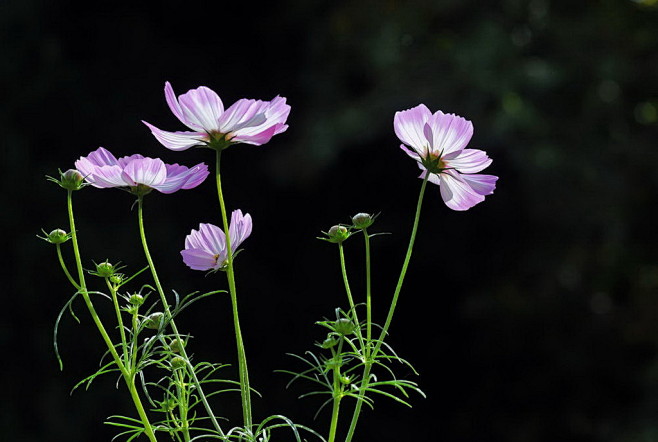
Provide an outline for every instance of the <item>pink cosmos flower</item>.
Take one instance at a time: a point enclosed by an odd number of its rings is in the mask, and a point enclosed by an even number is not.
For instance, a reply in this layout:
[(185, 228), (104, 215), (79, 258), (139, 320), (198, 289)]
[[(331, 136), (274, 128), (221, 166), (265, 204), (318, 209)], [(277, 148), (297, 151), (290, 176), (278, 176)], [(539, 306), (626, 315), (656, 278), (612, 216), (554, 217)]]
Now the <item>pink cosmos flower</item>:
[[(192, 269), (205, 271), (210, 270), (218, 271), (226, 267), (227, 251), (225, 233), (218, 227), (212, 224), (207, 224), (201, 223), (198, 230), (192, 230), (185, 240), (185, 249), (180, 252), (185, 264)], [(229, 235), (232, 253), (235, 256), (237, 248), (251, 233), (252, 229), (252, 217), (248, 214), (243, 215), (242, 211), (238, 209), (232, 212), (229, 230)]]
[(493, 162), (484, 151), (465, 148), (473, 135), (473, 126), (471, 122), (459, 116), (438, 111), (433, 114), (423, 103), (411, 109), (396, 112), (394, 119), (394, 130), (399, 139), (404, 143), (401, 147), (408, 155), (417, 161), (422, 172), (420, 178), (424, 178), (429, 173), (428, 181), (439, 185), (442, 198), (447, 206), (453, 210), (464, 211), (483, 201), (485, 196), (493, 193), (498, 176), (477, 174)]
[(92, 186), (100, 188), (128, 188), (131, 192), (145, 194), (153, 188), (165, 194), (173, 193), (181, 189), (191, 189), (201, 184), (209, 174), (207, 165), (201, 163), (191, 168), (175, 164), (165, 164), (162, 160), (145, 157), (139, 154), (117, 158), (102, 146), (87, 156), (81, 158), (75, 162), (76, 168)]
[(190, 90), (177, 98), (170, 83), (165, 82), (165, 97), (170, 109), (177, 118), (192, 131), (184, 131), (170, 132), (162, 130), (144, 121), (158, 141), (166, 147), (175, 151), (182, 151), (194, 146), (204, 145), (220, 149), (234, 143), (241, 143), (260, 145), (267, 143), (274, 135), (284, 132), (288, 127), (285, 123), (290, 111), (290, 106), (286, 104), (286, 98), (278, 96), (271, 101), (264, 101), (248, 99), (240, 99), (225, 110), (222, 101), (214, 91), (204, 86)]

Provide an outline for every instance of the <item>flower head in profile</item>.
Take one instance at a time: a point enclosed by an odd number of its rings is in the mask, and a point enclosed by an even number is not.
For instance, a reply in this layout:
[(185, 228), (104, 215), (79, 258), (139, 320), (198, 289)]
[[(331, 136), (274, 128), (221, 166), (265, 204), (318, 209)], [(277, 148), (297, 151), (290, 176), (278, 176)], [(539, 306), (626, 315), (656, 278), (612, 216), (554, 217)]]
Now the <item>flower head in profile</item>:
[(473, 126), (471, 122), (459, 116), (438, 111), (434, 114), (423, 104), (411, 109), (397, 112), (394, 118), (394, 130), (399, 139), (404, 143), (401, 147), (408, 155), (417, 161), (422, 172), (420, 178), (424, 179), (429, 172), (428, 181), (439, 185), (442, 198), (447, 206), (453, 210), (464, 211), (483, 201), (485, 196), (493, 193), (498, 176), (478, 174), (493, 162), (483, 150), (465, 149), (473, 134)]
[(290, 111), (290, 106), (286, 104), (286, 98), (278, 96), (271, 101), (265, 101), (249, 99), (240, 99), (225, 110), (222, 100), (213, 90), (203, 86), (176, 97), (171, 84), (165, 82), (165, 98), (172, 112), (190, 131), (181, 131), (171, 132), (162, 130), (143, 120), (158, 141), (170, 150), (181, 151), (194, 146), (206, 146), (218, 149), (222, 149), (236, 143), (259, 145), (267, 143), (274, 135), (284, 132), (287, 128), (286, 121)]
[[(218, 227), (212, 224), (207, 224), (201, 223), (198, 230), (192, 230), (185, 240), (185, 248), (180, 252), (185, 264), (192, 269), (205, 271), (209, 270), (214, 271), (220, 270), (225, 268), (228, 255), (225, 233)], [(238, 209), (232, 212), (229, 233), (232, 255), (235, 256), (237, 249), (244, 240), (251, 234), (252, 228), (252, 220), (249, 214), (243, 215), (242, 211)]]
[(201, 184), (209, 174), (207, 165), (201, 163), (191, 168), (175, 164), (165, 164), (162, 160), (145, 157), (139, 154), (117, 158), (102, 146), (87, 156), (81, 158), (75, 162), (76, 169), (83, 175), (88, 183), (95, 187), (102, 188), (123, 188), (141, 196), (154, 189), (166, 194), (172, 193), (182, 189), (191, 189)]

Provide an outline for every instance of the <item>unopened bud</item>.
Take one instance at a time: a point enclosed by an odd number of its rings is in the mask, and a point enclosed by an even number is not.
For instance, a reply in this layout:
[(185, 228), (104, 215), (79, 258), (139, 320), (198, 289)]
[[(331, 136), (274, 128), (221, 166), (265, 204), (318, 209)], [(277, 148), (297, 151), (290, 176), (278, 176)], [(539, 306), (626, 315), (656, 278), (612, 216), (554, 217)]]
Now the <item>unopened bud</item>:
[(320, 346), (324, 349), (328, 349), (333, 347), (338, 343), (338, 339), (333, 335), (329, 335), (323, 342)]
[(170, 342), (169, 347), (170, 345), (170, 350), (175, 353), (180, 353), (185, 346), (185, 342), (179, 339), (174, 339)]
[(95, 265), (97, 270), (93, 273), (99, 277), (108, 278), (115, 274), (115, 266), (107, 261)]
[(132, 294), (129, 299), (129, 303), (133, 306), (138, 307), (142, 305), (144, 301), (144, 297), (142, 295), (138, 294)]
[(338, 333), (344, 336), (354, 333), (355, 329), (355, 325), (350, 319), (346, 318), (339, 318), (334, 324), (334, 330)]
[(68, 190), (78, 190), (84, 186), (84, 178), (82, 174), (78, 170), (74, 169), (70, 169), (65, 172), (60, 173), (59, 185), (64, 188)]
[(180, 356), (176, 356), (172, 358), (170, 362), (172, 370), (175, 370), (180, 369), (186, 367), (187, 364), (186, 359)]
[(341, 243), (347, 239), (350, 235), (349, 230), (345, 226), (341, 225), (333, 225), (327, 233), (328, 241), (335, 243)]
[(153, 329), (159, 329), (163, 321), (164, 315), (162, 312), (157, 312), (148, 316), (144, 321), (144, 325), (146, 328)]
[(53, 244), (61, 244), (69, 240), (71, 236), (61, 229), (54, 229), (44, 237), (39, 237)]
[(352, 217), (353, 226), (357, 229), (364, 229), (371, 226), (373, 224), (375, 217), (369, 214), (365, 213), (358, 213)]

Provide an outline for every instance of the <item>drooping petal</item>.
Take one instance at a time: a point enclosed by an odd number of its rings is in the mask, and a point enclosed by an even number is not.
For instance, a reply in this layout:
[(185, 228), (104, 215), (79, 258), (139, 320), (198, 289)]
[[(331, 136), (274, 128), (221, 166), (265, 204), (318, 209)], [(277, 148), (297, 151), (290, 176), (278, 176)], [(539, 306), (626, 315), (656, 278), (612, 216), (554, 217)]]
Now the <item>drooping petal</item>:
[(424, 134), (424, 127), (426, 122), (432, 115), (430, 111), (424, 104), (422, 104), (410, 109), (396, 112), (394, 118), (394, 130), (396, 134), (401, 141), (415, 150), (422, 155), (425, 155), (429, 143)]
[(219, 130), (219, 126), (218, 122), (224, 111), (223, 103), (217, 94), (213, 91), (205, 86), (198, 87), (200, 88), (190, 90), (186, 93), (178, 97), (178, 101), (182, 115), (187, 125), (191, 128), (195, 130), (210, 132)]
[(427, 137), (433, 153), (445, 155), (464, 149), (472, 137), (473, 131), (473, 126), (470, 121), (454, 114), (445, 114), (440, 111), (438, 111), (427, 120), (427, 126), (424, 130), (424, 133)]
[(485, 197), (476, 192), (467, 182), (463, 180), (463, 176), (453, 171), (447, 171), (440, 174), (440, 190), (442, 198), (447, 206), (452, 209), (458, 211), (465, 211), (479, 203), (484, 201)]
[(260, 145), (264, 144), (270, 141), (272, 137), (276, 134), (278, 129), (280, 125), (275, 125), (252, 135), (249, 135), (248, 132), (253, 132), (253, 130), (249, 130), (250, 128), (243, 129), (236, 132), (234, 136), (231, 139), (231, 141), (245, 143), (245, 144)]
[(492, 194), (496, 187), (497, 176), (481, 174), (476, 174), (466, 175), (467, 174), (460, 176), (464, 181), (469, 184), (474, 191), (481, 195), (488, 195)]
[(400, 148), (412, 158), (417, 161), (420, 161), (421, 159), (419, 155), (414, 151), (408, 148), (403, 144), (399, 146), (401, 147)]
[(173, 132), (165, 131), (158, 128), (145, 121), (141, 121), (149, 128), (156, 139), (167, 148), (174, 151), (182, 151), (197, 145), (202, 145), (204, 140), (208, 138), (206, 132), (185, 132), (181, 131)]
[(187, 266), (194, 270), (198, 270), (205, 271), (213, 269), (218, 265), (218, 258), (213, 254), (203, 249), (190, 249), (186, 248), (180, 252), (184, 262)]
[(492, 160), (487, 155), (485, 151), (474, 149), (463, 149), (462, 151), (454, 152), (445, 156), (444, 160), (447, 166), (457, 169), (460, 173), (470, 174), (480, 172), (491, 164)]
[(162, 184), (166, 180), (167, 174), (166, 168), (164, 163), (161, 159), (144, 158), (142, 159), (136, 159), (131, 161), (123, 168), (122, 177), (130, 186), (144, 185), (154, 188)]
[(209, 173), (207, 165), (201, 163), (189, 169), (187, 167), (176, 164), (171, 165), (167, 164), (165, 165), (167, 172), (166, 180), (161, 184), (154, 187), (161, 192), (167, 194), (175, 192), (181, 189), (190, 189), (195, 187), (202, 183), (205, 180)]

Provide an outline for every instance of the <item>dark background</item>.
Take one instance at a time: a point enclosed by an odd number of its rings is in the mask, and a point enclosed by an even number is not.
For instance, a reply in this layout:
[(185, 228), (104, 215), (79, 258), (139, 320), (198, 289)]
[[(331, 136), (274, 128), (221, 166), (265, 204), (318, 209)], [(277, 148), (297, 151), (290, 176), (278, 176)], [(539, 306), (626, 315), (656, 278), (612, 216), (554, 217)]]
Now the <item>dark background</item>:
[[(227, 106), (242, 97), (269, 99), (280, 93), (292, 105), (288, 131), (262, 147), (234, 146), (222, 157), (228, 209), (240, 208), (254, 216), (254, 231), (238, 261), (237, 275), (243, 327), (253, 384), (265, 397), (255, 401), (257, 419), (277, 412), (325, 431), (329, 410), (313, 421), (316, 399), (294, 399), (308, 389), (300, 383), (284, 391), (288, 377), (272, 370), (298, 368), (286, 352), (302, 353), (324, 334), (314, 323), (345, 304), (335, 246), (314, 239), (320, 232), (360, 211), (382, 212), (373, 230), (393, 233), (373, 239), (376, 316), (381, 323), (403, 258), (420, 183), (416, 165), (400, 149), (392, 127), (394, 111), (422, 104), (471, 119), (476, 130), (470, 147), (484, 149), (495, 160), (487, 172), (500, 176), (495, 194), (466, 213), (453, 212), (441, 202), (438, 187), (428, 187), (416, 249), (391, 333), (392, 346), (415, 366), (421, 375), (401, 374), (419, 382), (429, 398), (413, 397), (413, 410), (380, 398), (374, 412), (365, 412), (358, 433), (360, 441), (658, 441), (658, 235), (654, 208), (658, 187), (658, 6), (654, 0), (550, 1), (277, 1), (263, 4), (175, 2), (95, 5), (70, 1), (23, 1), (0, 2), (0, 132), (5, 256), (0, 335), (4, 392), (1, 402), (0, 439), (19, 441), (105, 441), (116, 432), (102, 423), (109, 414), (133, 414), (125, 388), (109, 376), (69, 395), (76, 382), (95, 370), (103, 352), (100, 338), (81, 303), (76, 306), (82, 324), (65, 315), (59, 334), (65, 370), (60, 372), (51, 344), (55, 317), (71, 294), (51, 246), (34, 237), (40, 230), (66, 226), (65, 192), (44, 179), (101, 145), (119, 156), (138, 153), (188, 165), (213, 161), (212, 153), (197, 148), (178, 154), (160, 146), (140, 122), (141, 118), (168, 130), (184, 130), (165, 105), (163, 86), (168, 79), (179, 94), (203, 84), (217, 91)], [(186, 268), (178, 257), (185, 235), (200, 222), (220, 223), (212, 180), (194, 190), (146, 197), (146, 223), (154, 257), (165, 286), (180, 293), (226, 287), (222, 274), (209, 277)], [(121, 261), (134, 271), (144, 266), (131, 197), (119, 191), (87, 189), (75, 195), (84, 262)], [(192, 306), (179, 320), (179, 327), (195, 336), (193, 351), (198, 359), (235, 363), (228, 299), (220, 296)], [(346, 243), (355, 293), (363, 286), (361, 240)]]

